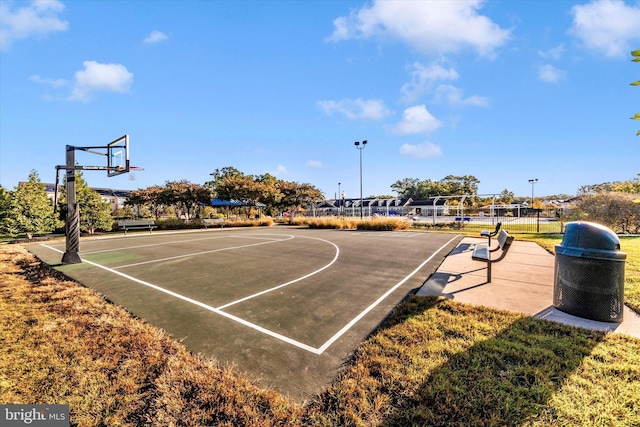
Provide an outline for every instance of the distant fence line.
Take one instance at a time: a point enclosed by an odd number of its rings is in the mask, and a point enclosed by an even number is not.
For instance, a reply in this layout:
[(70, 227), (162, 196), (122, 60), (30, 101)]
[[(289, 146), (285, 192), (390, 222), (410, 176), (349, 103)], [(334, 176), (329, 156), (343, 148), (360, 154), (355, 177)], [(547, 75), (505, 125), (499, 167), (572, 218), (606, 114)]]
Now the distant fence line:
[[(521, 233), (563, 233), (563, 223), (560, 218), (566, 211), (562, 208), (529, 209), (525, 206), (501, 206), (477, 208), (454, 206), (440, 206), (414, 209), (410, 212), (404, 212), (400, 209), (392, 209), (386, 210), (371, 208), (364, 206), (362, 214), (364, 218), (390, 216), (407, 217), (414, 221), (415, 227), (448, 226), (454, 226), (464, 229), (488, 229), (500, 222), (505, 230)], [(307, 216), (337, 216), (360, 217), (360, 207), (349, 208), (345, 207), (341, 211), (321, 210), (307, 212)]]

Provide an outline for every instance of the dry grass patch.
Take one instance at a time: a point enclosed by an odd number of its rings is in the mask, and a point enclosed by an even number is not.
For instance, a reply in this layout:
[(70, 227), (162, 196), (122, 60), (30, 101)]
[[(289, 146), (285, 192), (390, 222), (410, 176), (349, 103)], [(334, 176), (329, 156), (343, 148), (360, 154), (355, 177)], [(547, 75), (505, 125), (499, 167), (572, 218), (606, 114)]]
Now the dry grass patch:
[(319, 217), (315, 218), (305, 218), (301, 220), (298, 220), (296, 225), (305, 225), (310, 228), (321, 229), (355, 229), (359, 221), (355, 219), (347, 217), (338, 218), (336, 217)]
[(411, 228), (412, 223), (405, 219), (381, 217), (369, 219), (362, 219), (350, 217), (317, 217), (313, 218), (307, 218), (297, 219), (295, 225), (305, 225), (310, 228), (325, 229), (353, 229), (364, 230), (391, 231), (406, 230)]
[(257, 426), (284, 425), (294, 422), (301, 410), (276, 392), (260, 389), (229, 368), (221, 368), (212, 362), (193, 356), (181, 345), (162, 332), (109, 303), (97, 293), (53, 273), (22, 248), (3, 246), (0, 256), (0, 403), (69, 403), (73, 423), (79, 425), (250, 425)]
[(270, 218), (260, 218), (258, 219), (229, 219), (225, 220), (224, 225), (228, 227), (254, 227), (265, 226), (269, 227), (274, 225), (275, 221)]

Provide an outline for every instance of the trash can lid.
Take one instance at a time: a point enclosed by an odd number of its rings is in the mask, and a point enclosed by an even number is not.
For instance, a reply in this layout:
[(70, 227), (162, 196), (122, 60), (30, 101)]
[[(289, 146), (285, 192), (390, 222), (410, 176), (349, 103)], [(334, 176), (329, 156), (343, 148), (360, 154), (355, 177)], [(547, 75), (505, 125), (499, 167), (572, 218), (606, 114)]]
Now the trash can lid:
[(620, 251), (620, 241), (617, 235), (610, 229), (600, 224), (589, 222), (578, 221), (565, 224), (565, 233), (561, 245), (562, 246), (603, 250), (608, 251)]

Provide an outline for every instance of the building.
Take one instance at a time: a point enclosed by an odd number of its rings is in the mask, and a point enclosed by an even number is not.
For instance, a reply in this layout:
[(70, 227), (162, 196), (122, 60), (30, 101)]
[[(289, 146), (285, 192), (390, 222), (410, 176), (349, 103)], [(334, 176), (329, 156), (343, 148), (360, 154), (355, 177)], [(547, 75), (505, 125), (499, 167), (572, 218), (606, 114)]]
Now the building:
[[(118, 209), (122, 209), (127, 198), (131, 191), (129, 190), (119, 190), (107, 188), (90, 188), (99, 194), (103, 200), (109, 202), (112, 208), (112, 212), (114, 212)], [(49, 199), (53, 201), (55, 194), (55, 184), (47, 183), (42, 183), (45, 187), (45, 192)], [(60, 193), (62, 186), (59, 186), (58, 191)]]

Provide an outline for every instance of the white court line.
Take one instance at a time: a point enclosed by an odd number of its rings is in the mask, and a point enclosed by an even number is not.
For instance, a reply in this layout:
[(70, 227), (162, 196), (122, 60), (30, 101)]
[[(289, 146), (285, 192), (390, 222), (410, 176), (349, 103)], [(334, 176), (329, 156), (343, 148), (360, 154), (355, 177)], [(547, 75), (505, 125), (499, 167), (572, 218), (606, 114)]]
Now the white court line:
[[(87, 260), (82, 261), (142, 285), (146, 286), (184, 301), (195, 305), (239, 323), (255, 330), (312, 353), (319, 354), (318, 349), (312, 347), (306, 344), (297, 341), (285, 336), (251, 323), (245, 320), (208, 305), (193, 299), (163, 288), (145, 281), (143, 281), (123, 273), (101, 265)], [(41, 245), (58, 252), (63, 253), (62, 251), (47, 245), (43, 244)]]
[(335, 247), (336, 251), (335, 255), (332, 261), (323, 267), (310, 273), (306, 275), (288, 282), (266, 290), (257, 293), (238, 300), (232, 302), (217, 308), (221, 310), (233, 305), (273, 291), (305, 279), (314, 275), (328, 268), (336, 262), (339, 256), (340, 251), (338, 246), (332, 242), (323, 239), (303, 236), (298, 236), (300, 237), (323, 241)]
[(224, 248), (220, 248), (212, 250), (197, 252), (170, 257), (162, 258), (130, 264), (114, 267), (114, 269), (119, 269), (142, 265), (171, 260), (200, 255), (230, 250), (250, 247), (268, 244), (271, 244), (293, 239), (294, 237), (292, 234), (289, 239), (274, 239), (269, 241), (250, 244), (231, 247)]
[[(321, 346), (318, 349), (267, 329), (225, 312), (219, 308), (215, 308), (198, 301), (158, 286), (135, 278), (123, 273), (90, 261), (84, 260), (82, 261), (143, 285), (167, 294), (215, 313), (279, 340), (317, 355), (321, 355), (326, 350), (361, 319), (378, 305), (393, 292), (413, 276), (441, 251), (454, 240), (460, 236), (456, 235), (436, 251), (408, 275), (385, 293), (348, 323)], [(41, 245), (62, 254), (62, 251), (42, 243)], [(336, 262), (334, 258), (331, 263)]]
[(460, 236), (456, 235), (441, 247), (422, 263), (413, 271), (384, 294), (368, 307), (359, 314), (319, 348), (318, 349), (320, 355), (354, 325), (368, 313), (378, 305), (393, 292), (413, 276), (437, 254), (454, 240)]
[[(161, 246), (185, 243), (196, 242), (194, 241), (211, 240), (229, 238), (235, 238), (250, 239), (248, 238), (268, 240), (270, 239), (266, 237), (253, 237), (259, 235), (250, 235), (251, 237), (240, 235), (231, 234), (233, 235), (227, 235), (183, 240), (173, 240), (175, 241), (157, 243), (140, 245), (130, 246), (126, 246), (124, 249), (128, 250), (133, 249), (149, 247)], [(111, 252), (115, 252), (121, 249), (104, 249), (106, 250), (84, 251), (83, 252), (84, 255), (89, 255), (101, 253)], [(274, 241), (283, 240), (290, 240), (288, 239), (275, 239), (271, 238), (270, 240), (276, 240)], [(286, 236), (291, 236), (289, 235), (283, 235)]]

